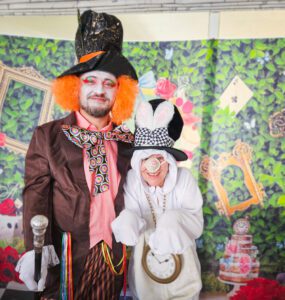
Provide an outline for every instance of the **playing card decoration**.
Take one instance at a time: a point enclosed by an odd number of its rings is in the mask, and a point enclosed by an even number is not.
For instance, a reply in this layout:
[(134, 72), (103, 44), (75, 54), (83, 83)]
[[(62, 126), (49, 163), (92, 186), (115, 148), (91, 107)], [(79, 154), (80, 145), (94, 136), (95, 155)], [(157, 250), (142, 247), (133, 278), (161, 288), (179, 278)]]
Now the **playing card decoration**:
[(223, 108), (229, 107), (230, 111), (236, 113), (234, 114), (238, 114), (240, 110), (244, 107), (251, 98), (253, 94), (253, 93), (249, 88), (242, 80), (239, 76), (235, 76), (228, 86), (225, 90), (220, 99), (220, 108), (225, 109)]

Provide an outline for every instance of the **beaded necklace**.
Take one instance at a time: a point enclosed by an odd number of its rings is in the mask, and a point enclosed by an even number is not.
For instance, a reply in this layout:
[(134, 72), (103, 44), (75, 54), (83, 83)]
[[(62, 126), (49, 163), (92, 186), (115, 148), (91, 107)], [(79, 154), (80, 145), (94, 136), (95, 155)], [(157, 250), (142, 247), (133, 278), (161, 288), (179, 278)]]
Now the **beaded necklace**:
[[(155, 224), (155, 228), (157, 223), (156, 216), (153, 205), (152, 206), (151, 200), (148, 194), (146, 192), (145, 194), (147, 199), (151, 212), (154, 224)], [(167, 195), (163, 194), (163, 213), (165, 212), (166, 208), (166, 196)]]

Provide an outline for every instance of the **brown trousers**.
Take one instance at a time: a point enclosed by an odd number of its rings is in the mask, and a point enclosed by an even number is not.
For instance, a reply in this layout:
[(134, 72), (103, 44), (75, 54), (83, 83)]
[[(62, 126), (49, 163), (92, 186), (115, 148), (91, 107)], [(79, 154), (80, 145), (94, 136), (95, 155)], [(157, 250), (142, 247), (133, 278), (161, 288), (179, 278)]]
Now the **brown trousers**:
[[(113, 275), (109, 267), (105, 262), (101, 249), (101, 243), (99, 243), (90, 249), (85, 262), (84, 270), (74, 295), (74, 300), (117, 300), (120, 298), (120, 294), (123, 284), (123, 275), (117, 276)], [(48, 299), (41, 297), (41, 300), (48, 300)]]
[(101, 250), (101, 242), (90, 249), (90, 250), (88, 255), (86, 259), (84, 270), (76, 291), (74, 299), (77, 300), (115, 300), (119, 299), (121, 290), (123, 285), (123, 275), (119, 276), (113, 275), (108, 265), (105, 263), (102, 251)]

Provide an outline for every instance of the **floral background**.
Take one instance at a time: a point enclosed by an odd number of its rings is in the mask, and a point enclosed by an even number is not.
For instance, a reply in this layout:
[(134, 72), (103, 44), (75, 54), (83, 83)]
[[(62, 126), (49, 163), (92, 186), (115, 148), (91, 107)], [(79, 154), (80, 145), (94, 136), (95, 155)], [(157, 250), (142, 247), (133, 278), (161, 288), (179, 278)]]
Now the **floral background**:
[[(253, 236), (253, 243), (258, 249), (257, 257), (260, 262), (259, 276), (274, 280), (277, 275), (285, 272), (285, 179), (285, 166), (284, 117), (279, 123), (283, 135), (276, 137), (270, 133), (270, 117), (284, 109), (285, 77), (285, 39), (247, 40), (210, 40), (167, 42), (130, 42), (124, 44), (124, 53), (134, 65), (139, 77), (140, 93), (138, 101), (145, 101), (157, 97), (163, 97), (176, 104), (182, 114), (185, 124), (182, 135), (176, 146), (185, 151), (190, 159), (183, 165), (189, 168), (197, 179), (204, 198), (204, 212), (205, 224), (204, 233), (197, 241), (197, 248), (202, 268), (203, 288), (205, 292), (229, 291), (229, 285), (219, 281), (219, 262), (226, 250), (226, 242), (233, 234), (233, 222), (242, 217), (248, 217), (251, 226), (249, 234)], [(21, 221), (22, 211), (22, 201), (21, 192), (23, 188), (24, 155), (11, 150), (6, 143), (6, 138), (10, 137), (25, 143), (29, 142), (32, 132), (36, 125), (43, 94), (13, 81), (1, 109), (0, 159), (0, 281), (3, 285), (12, 280), (18, 280), (14, 267), (17, 260), (24, 250)], [(216, 207), (218, 196), (211, 182), (201, 175), (200, 166), (202, 159), (206, 156), (216, 159), (224, 152), (230, 153), (238, 140), (247, 143), (252, 149), (251, 170), (256, 181), (263, 185), (265, 194), (263, 201), (264, 205), (253, 205), (246, 209), (227, 216), (219, 214)], [(71, 66), (75, 60), (73, 42), (47, 39), (0, 36), (0, 59), (5, 65), (15, 68), (26, 66), (34, 68), (49, 81)], [(227, 191), (231, 205), (244, 202), (249, 196), (242, 173), (239, 168), (229, 167), (223, 172), (223, 184)], [(250, 98), (241, 108), (238, 113), (233, 112), (230, 107), (222, 105), (222, 95), (237, 75), (252, 93)], [(55, 105), (52, 112), (53, 119), (67, 114)], [(232, 103), (239, 101), (232, 88)], [(129, 120), (128, 125), (133, 129), (133, 121)]]

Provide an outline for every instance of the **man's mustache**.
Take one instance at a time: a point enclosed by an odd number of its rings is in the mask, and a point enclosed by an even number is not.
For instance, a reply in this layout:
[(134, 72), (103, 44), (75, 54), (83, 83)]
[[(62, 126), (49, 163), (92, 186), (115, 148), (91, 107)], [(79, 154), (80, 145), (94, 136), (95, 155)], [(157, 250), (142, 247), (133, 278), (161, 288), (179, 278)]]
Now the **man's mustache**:
[(110, 101), (110, 100), (109, 98), (104, 95), (106, 94), (101, 94), (93, 93), (93, 92), (87, 95), (87, 99), (92, 99), (97, 98), (101, 99), (105, 101)]

